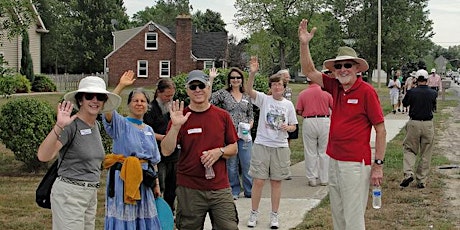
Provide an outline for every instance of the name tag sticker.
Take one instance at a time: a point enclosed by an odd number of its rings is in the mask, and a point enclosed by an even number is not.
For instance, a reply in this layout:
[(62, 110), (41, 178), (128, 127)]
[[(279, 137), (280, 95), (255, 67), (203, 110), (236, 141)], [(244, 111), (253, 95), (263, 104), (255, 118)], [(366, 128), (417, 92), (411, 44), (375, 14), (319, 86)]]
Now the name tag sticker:
[(248, 100), (244, 99), (242, 99), (242, 102), (249, 103)]
[(358, 104), (358, 99), (348, 99), (347, 103), (350, 104)]
[(202, 128), (192, 128), (194, 129), (190, 129), (187, 131), (188, 133), (189, 134), (202, 133)]
[(91, 129), (82, 129), (81, 131), (80, 129), (80, 134), (83, 135), (88, 135), (92, 133)]
[(151, 136), (154, 134), (152, 132), (148, 131), (147, 131), (143, 133), (147, 136)]

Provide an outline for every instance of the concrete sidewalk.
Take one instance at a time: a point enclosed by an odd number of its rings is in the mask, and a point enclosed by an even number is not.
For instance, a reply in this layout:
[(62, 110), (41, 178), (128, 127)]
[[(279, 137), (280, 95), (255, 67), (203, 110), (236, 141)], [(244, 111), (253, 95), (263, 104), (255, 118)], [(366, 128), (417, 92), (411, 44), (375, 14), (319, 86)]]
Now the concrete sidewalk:
[[(293, 228), (302, 222), (306, 214), (312, 209), (317, 206), (328, 193), (327, 186), (310, 187), (305, 176), (305, 165), (303, 161), (291, 166), (292, 180), (284, 180), (282, 183), (282, 195), (279, 212), (280, 218), (280, 229), (288, 229)], [(237, 207), (239, 218), (239, 229), (269, 229), (269, 215), (271, 210), (270, 193), (270, 185), (268, 180), (264, 187), (260, 204), (258, 222), (256, 228), (249, 228), (246, 226), (251, 208), (251, 199), (247, 198), (240, 198), (235, 201)], [(396, 113), (398, 114), (388, 114), (385, 118), (385, 125), (387, 133), (387, 142), (393, 139), (405, 125), (409, 118), (407, 114)], [(211, 230), (211, 224), (208, 216), (206, 220), (204, 229)], [(372, 146), (375, 139), (375, 132), (373, 129), (371, 136)]]

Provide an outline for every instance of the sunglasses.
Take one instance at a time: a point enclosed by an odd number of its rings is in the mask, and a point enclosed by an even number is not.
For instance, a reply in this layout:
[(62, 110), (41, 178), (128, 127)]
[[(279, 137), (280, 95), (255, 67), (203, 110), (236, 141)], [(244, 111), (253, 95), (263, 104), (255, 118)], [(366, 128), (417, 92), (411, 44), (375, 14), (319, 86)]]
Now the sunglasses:
[(86, 100), (92, 100), (95, 96), (97, 100), (100, 101), (106, 102), (108, 100), (108, 96), (106, 94), (96, 93), (86, 93), (85, 92), (84, 97)]
[(351, 67), (355, 64), (353, 63), (345, 63), (343, 64), (334, 64), (334, 68), (337, 69), (341, 69), (342, 67), (342, 66), (346, 68), (347, 69), (353, 68)]
[(230, 76), (229, 79), (242, 79), (242, 77), (240, 76)]
[(201, 84), (194, 84), (188, 85), (188, 88), (191, 90), (196, 90), (198, 86), (199, 89), (203, 89), (207, 87), (206, 86), (204, 83), (199, 83)]

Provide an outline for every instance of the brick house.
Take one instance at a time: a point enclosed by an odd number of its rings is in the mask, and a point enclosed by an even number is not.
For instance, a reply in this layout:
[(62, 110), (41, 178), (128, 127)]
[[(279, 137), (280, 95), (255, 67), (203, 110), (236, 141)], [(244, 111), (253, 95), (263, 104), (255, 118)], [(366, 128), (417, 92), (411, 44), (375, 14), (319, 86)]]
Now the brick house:
[(127, 70), (132, 70), (136, 73), (137, 79), (134, 86), (150, 86), (155, 85), (160, 78), (167, 77), (172, 77), (182, 73), (187, 73), (192, 70), (197, 69), (204, 69), (214, 67), (227, 67), (227, 58), (228, 54), (227, 47), (227, 32), (202, 32), (194, 31), (192, 27), (192, 21), (190, 15), (179, 15), (176, 19), (176, 28), (169, 28), (150, 22), (141, 27), (113, 32), (114, 42), (114, 50), (104, 58), (105, 73), (108, 75), (108, 86), (115, 86), (118, 82), (120, 76)]

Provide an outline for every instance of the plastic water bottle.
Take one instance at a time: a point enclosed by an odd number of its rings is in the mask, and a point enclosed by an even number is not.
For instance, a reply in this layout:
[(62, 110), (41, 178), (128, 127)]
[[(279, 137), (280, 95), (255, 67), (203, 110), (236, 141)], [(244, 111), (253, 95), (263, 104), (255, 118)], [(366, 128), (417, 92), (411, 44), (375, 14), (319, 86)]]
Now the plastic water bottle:
[(376, 209), (380, 209), (382, 205), (382, 200), (381, 202), (382, 194), (381, 187), (379, 186), (374, 186), (373, 191), (372, 189), (373, 201), (373, 208)]
[[(208, 179), (213, 179), (215, 177), (215, 173), (212, 166), (210, 167), (203, 166), (205, 167), (205, 178)], [(207, 154), (209, 152), (205, 151), (204, 150), (203, 154)]]
[(210, 167), (205, 167), (206, 171), (205, 169), (205, 178), (208, 179), (213, 179), (215, 177), (215, 173), (212, 166)]
[(247, 129), (243, 129), (242, 132), (243, 137), (242, 138), (244, 142), (243, 143), (243, 149), (247, 149), (249, 144), (248, 145), (249, 139), (249, 131)]

